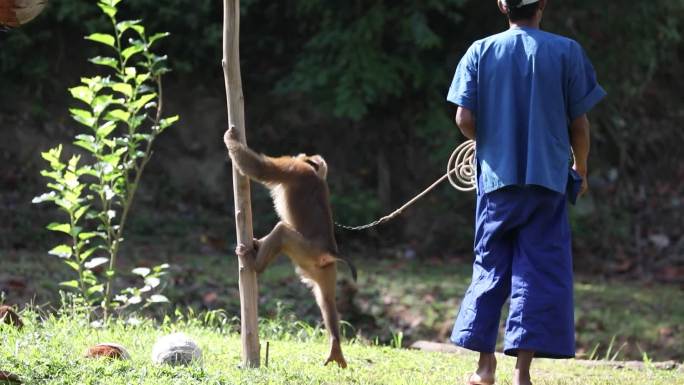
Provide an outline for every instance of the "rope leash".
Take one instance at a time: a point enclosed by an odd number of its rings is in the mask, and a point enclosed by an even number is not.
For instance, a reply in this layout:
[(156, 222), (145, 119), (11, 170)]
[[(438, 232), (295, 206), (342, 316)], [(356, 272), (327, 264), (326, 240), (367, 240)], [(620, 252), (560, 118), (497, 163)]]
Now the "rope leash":
[(475, 143), (473, 140), (468, 140), (457, 147), (453, 152), (447, 164), (447, 169), (445, 174), (424, 190), (395, 211), (373, 222), (360, 226), (349, 226), (340, 224), (335, 222), (336, 226), (353, 231), (363, 230), (374, 227), (389, 221), (400, 215), (404, 211), (427, 194), (446, 179), (448, 179), (451, 185), (456, 189), (464, 192), (476, 190)]

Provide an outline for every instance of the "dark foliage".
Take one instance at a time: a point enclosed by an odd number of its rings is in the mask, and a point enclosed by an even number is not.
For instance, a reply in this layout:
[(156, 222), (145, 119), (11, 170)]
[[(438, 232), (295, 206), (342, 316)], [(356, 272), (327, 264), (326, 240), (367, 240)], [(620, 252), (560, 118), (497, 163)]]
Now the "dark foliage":
[[(457, 61), (472, 41), (506, 28), (506, 17), (498, 12), (495, 2), (470, 0), (384, 1), (246, 0), (242, 2), (242, 38), (241, 49), (250, 141), (254, 148), (271, 153), (321, 152), (330, 164), (334, 208), (338, 221), (353, 224), (369, 221), (396, 207), (440, 175), (450, 151), (462, 139), (451, 121), (452, 111), (443, 99)], [(681, 280), (684, 263), (683, 194), (684, 166), (680, 152), (684, 106), (682, 70), (684, 5), (681, 0), (636, 2), (575, 0), (549, 3), (543, 28), (574, 38), (586, 48), (610, 97), (592, 115), (594, 144), (590, 167), (592, 193), (574, 213), (578, 266), (582, 269)], [(171, 113), (181, 114), (185, 128), (163, 140), (149, 171), (160, 175), (146, 186), (141, 210), (173, 212), (185, 223), (198, 223), (202, 234), (214, 220), (198, 218), (198, 212), (230, 218), (231, 203), (227, 169), (220, 137), (225, 121), (222, 74), (220, 70), (222, 3), (211, 0), (137, 0), (124, 3), (125, 17), (143, 18), (151, 31), (170, 31), (173, 35), (163, 43), (174, 71), (166, 95)], [(33, 247), (36, 229), (31, 226), (37, 214), (23, 204), (41, 183), (35, 164), (37, 151), (67, 136), (71, 126), (66, 117), (66, 87), (76, 83), (79, 76), (95, 71), (84, 59), (94, 54), (82, 38), (102, 21), (93, 3), (86, 0), (54, 1), (38, 19), (22, 29), (0, 34), (0, 77), (3, 91), (0, 97), (1, 155), (2, 204), (0, 247)], [(444, 187), (392, 224), (362, 235), (364, 247), (405, 244), (431, 254), (468, 253), (471, 241), (472, 198)], [(255, 191), (256, 225), (268, 229), (272, 216), (263, 190)], [(150, 223), (147, 215), (137, 224), (151, 235), (162, 227)], [(231, 226), (208, 233), (226, 238)], [(342, 233), (343, 241), (353, 236)]]

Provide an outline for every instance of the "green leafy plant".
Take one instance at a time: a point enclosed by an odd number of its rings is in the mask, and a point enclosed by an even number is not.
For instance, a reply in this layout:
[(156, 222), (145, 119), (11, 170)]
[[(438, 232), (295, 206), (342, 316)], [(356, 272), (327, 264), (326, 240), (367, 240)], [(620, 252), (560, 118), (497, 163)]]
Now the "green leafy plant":
[[(160, 32), (149, 37), (140, 20), (117, 21), (117, 6), (122, 0), (99, 0), (98, 5), (111, 22), (113, 33), (93, 33), (85, 38), (107, 47), (112, 55), (95, 57), (89, 60), (112, 74), (105, 76), (83, 77), (79, 85), (69, 90), (74, 99), (82, 102), (82, 107), (70, 109), (71, 117), (86, 128), (86, 132), (75, 136), (73, 144), (86, 152), (85, 156), (73, 154), (67, 162), (62, 161), (63, 149), (62, 144), (42, 154), (50, 167), (41, 173), (52, 181), (46, 185), (51, 191), (34, 199), (34, 203), (49, 201), (54, 203), (66, 216), (69, 221), (47, 225), (49, 230), (67, 234), (70, 240), (53, 248), (49, 253), (59, 257), (77, 273), (77, 278), (61, 284), (77, 290), (89, 304), (100, 302), (105, 321), (114, 306), (123, 309), (134, 304), (167, 302), (165, 297), (155, 293), (161, 286), (161, 279), (169, 265), (134, 269), (133, 273), (142, 277), (146, 284), (140, 288), (127, 288), (114, 296), (112, 282), (117, 273), (115, 268), (123, 237), (126, 222), (144, 170), (151, 157), (153, 141), (177, 120), (177, 116), (162, 118), (162, 76), (169, 71), (166, 65), (167, 58), (151, 52), (152, 45), (169, 34)], [(96, 274), (100, 270), (104, 270), (103, 275)]]

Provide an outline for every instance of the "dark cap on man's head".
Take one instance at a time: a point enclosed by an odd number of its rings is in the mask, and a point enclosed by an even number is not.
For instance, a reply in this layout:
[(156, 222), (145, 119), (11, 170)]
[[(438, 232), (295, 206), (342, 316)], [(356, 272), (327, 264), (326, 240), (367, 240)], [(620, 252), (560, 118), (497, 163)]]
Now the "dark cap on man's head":
[(527, 5), (539, 2), (539, 0), (502, 0), (503, 3), (510, 8), (520, 8)]

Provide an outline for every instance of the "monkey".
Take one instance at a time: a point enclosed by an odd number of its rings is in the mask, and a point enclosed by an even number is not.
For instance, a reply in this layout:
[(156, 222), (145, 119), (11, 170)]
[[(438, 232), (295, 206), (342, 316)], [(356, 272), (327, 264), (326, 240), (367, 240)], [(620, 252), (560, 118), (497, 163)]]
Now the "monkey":
[(320, 309), (324, 323), (330, 337), (330, 353), (324, 365), (334, 361), (342, 368), (348, 367), (340, 346), (339, 318), (336, 306), (336, 261), (342, 261), (347, 263), (356, 281), (356, 269), (351, 262), (340, 257), (335, 237), (327, 181), (327, 164), (321, 155), (308, 156), (302, 153), (296, 156), (271, 157), (256, 153), (238, 140), (236, 130), (232, 128), (224, 134), (224, 141), (234, 166), (244, 175), (266, 186), (270, 191), (276, 211), (280, 219), (270, 233), (262, 238), (254, 240), (254, 249), (249, 249), (243, 244), (237, 246), (236, 253), (247, 260), (252, 261), (254, 270), (259, 274), (281, 253), (287, 255), (296, 266), (297, 273), (301, 276), (303, 282), (312, 288), (317, 303)]

